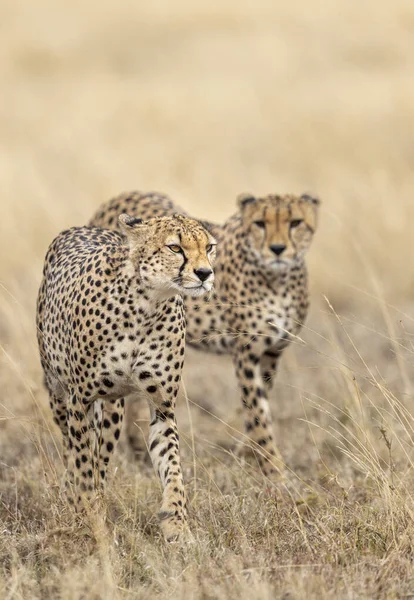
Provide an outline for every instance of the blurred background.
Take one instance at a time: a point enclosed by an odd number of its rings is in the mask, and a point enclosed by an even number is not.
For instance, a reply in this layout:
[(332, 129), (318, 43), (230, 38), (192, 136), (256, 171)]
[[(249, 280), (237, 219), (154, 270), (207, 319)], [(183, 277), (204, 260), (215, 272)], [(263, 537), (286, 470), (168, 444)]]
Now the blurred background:
[[(0, 207), (0, 338), (3, 352), (1, 377), (7, 409), (26, 415), (35, 402), (47, 406), (41, 383), (34, 324), (35, 301), (47, 245), (61, 229), (85, 223), (103, 200), (128, 189), (166, 192), (193, 215), (223, 221), (235, 211), (235, 196), (241, 192), (268, 193), (313, 192), (322, 198), (320, 226), (309, 257), (313, 308), (303, 338), (308, 346), (288, 352), (280, 380), (314, 393), (318, 385), (337, 404), (329, 359), (361, 363), (359, 357), (342, 356), (349, 344), (348, 329), (340, 340), (326, 344), (327, 321), (338, 323), (324, 297), (346, 320), (353, 341), (369, 369), (375, 369), (402, 394), (411, 394), (413, 324), (414, 242), (414, 6), (411, 0), (382, 1), (312, 0), (242, 2), (238, 0), (151, 2), (103, 0), (99, 3), (61, 0), (2, 1), (0, 9)], [(221, 414), (229, 416), (238, 404), (238, 393), (230, 364), (220, 357), (190, 359), (186, 379), (196, 400), (217, 407), (216, 396), (227, 398)], [(287, 418), (301, 416), (301, 405), (287, 402)], [(218, 378), (211, 384), (211, 365), (217, 367)]]
[[(414, 0), (248, 0), (100, 0), (0, 0), (0, 532), (0, 597), (5, 589), (1, 577), (11, 581), (7, 598), (92, 598), (140, 597), (223, 598), (412, 597), (414, 442)], [(104, 552), (89, 550), (82, 530), (73, 527), (57, 497), (62, 473), (60, 433), (53, 423), (41, 375), (35, 331), (35, 304), (47, 246), (62, 229), (86, 223), (100, 204), (116, 194), (134, 189), (167, 193), (194, 216), (223, 221), (234, 212), (237, 193), (316, 193), (322, 200), (320, 225), (309, 255), (312, 308), (300, 338), (285, 352), (271, 400), (276, 439), (290, 477), (278, 495), (271, 493), (255, 467), (250, 470), (231, 453), (243, 430), (240, 398), (230, 358), (187, 351), (183, 391), (177, 411), (185, 476), (196, 535), (208, 537), (190, 563), (171, 571), (159, 542), (156, 518), (160, 494), (156, 477), (121, 451), (114, 458), (108, 500), (115, 541), (103, 572), (98, 568)], [(329, 566), (323, 571), (306, 568), (315, 561)], [(274, 569), (286, 562), (304, 569)], [(175, 589), (184, 582), (181, 596)]]
[(104, 0), (100, 3), (58, 0), (2, 1), (0, 11), (0, 170), (1, 196), (0, 277), (9, 290), (16, 281), (38, 282), (46, 246), (60, 229), (85, 222), (101, 201), (128, 189), (165, 191), (194, 214), (224, 221), (234, 210), (238, 192), (275, 193), (312, 191), (323, 199), (321, 227), (311, 258), (314, 294), (327, 293), (342, 305), (353, 301), (359, 306), (364, 299), (347, 286), (354, 285), (375, 294), (367, 278), (372, 269), (389, 301), (405, 303), (413, 290), (414, 271), (406, 268), (414, 249), (410, 228), (414, 215), (413, 189), (414, 135), (414, 7), (411, 0), (354, 2), (314, 0), (240, 2), (235, 0), (154, 2)]

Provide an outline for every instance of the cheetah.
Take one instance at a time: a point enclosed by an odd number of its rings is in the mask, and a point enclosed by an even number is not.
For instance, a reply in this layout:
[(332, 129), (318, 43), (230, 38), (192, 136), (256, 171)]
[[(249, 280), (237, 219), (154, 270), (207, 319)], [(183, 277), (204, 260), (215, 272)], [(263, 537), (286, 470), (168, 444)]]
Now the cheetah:
[[(241, 194), (238, 198), (238, 211), (222, 225), (202, 222), (219, 242), (215, 267), (216, 280), (214, 293), (201, 299), (187, 298), (185, 304), (187, 323), (187, 341), (191, 346), (216, 353), (223, 353), (232, 355), (235, 370), (240, 387), (245, 418), (245, 430), (263, 473), (267, 476), (277, 475), (281, 464), (275, 443), (268, 400), (281, 354), (298, 333), (306, 318), (309, 304), (308, 281), (305, 254), (311, 244), (317, 225), (319, 200), (309, 195), (267, 195), (259, 198), (252, 194)], [(161, 194), (133, 192), (121, 195), (103, 205), (92, 219), (91, 224), (117, 229), (117, 215), (123, 211), (133, 216), (149, 217), (155, 215), (166, 215), (178, 212), (186, 215), (168, 197)], [(134, 429), (129, 429), (130, 439), (134, 434)]]
[(178, 431), (174, 412), (185, 352), (185, 323), (182, 294), (197, 298), (213, 289), (214, 275), (215, 238), (197, 221), (180, 215), (152, 218), (146, 221), (123, 214), (118, 219), (120, 233), (93, 227), (76, 227), (62, 232), (52, 243), (47, 252), (37, 304), (37, 325), (40, 356), (55, 422), (59, 425), (63, 436), (63, 456), (66, 467), (66, 492), (70, 503), (77, 509), (99, 503), (105, 487), (108, 465), (120, 435), (126, 396), (136, 391), (147, 399), (151, 417), (148, 446), (154, 468), (161, 480), (163, 496), (159, 518), (166, 540), (176, 539), (187, 525), (185, 493), (180, 463)]

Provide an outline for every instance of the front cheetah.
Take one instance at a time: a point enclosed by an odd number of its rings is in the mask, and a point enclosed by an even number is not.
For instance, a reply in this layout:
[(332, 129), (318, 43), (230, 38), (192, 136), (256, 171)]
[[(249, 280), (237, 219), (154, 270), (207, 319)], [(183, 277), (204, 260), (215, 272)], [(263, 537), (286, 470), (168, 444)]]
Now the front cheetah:
[(119, 437), (124, 411), (124, 396), (138, 391), (148, 399), (151, 418), (149, 441), (150, 455), (163, 487), (163, 500), (160, 514), (161, 526), (167, 539), (177, 537), (184, 526), (186, 519), (185, 497), (180, 461), (178, 435), (174, 412), (184, 358), (185, 323), (181, 293), (196, 297), (211, 290), (214, 277), (212, 267), (215, 251), (215, 238), (198, 222), (184, 216), (152, 218), (145, 222), (125, 214), (118, 217), (122, 234), (93, 227), (73, 228), (63, 232), (53, 241), (47, 253), (37, 306), (38, 343), (52, 410), (63, 435), (64, 459), (67, 469), (66, 484), (69, 500), (77, 505), (94, 500), (97, 491), (103, 491), (109, 461)]
[[(276, 451), (267, 396), (271, 388), (279, 359), (283, 351), (302, 326), (308, 312), (308, 294), (307, 271), (304, 258), (316, 229), (319, 200), (308, 195), (270, 195), (262, 197), (245, 194), (238, 197), (238, 211), (222, 225), (204, 223), (219, 242), (215, 267), (216, 281), (214, 294), (201, 300), (187, 298), (185, 302), (187, 325), (187, 341), (193, 346), (217, 353), (231, 353), (240, 387), (245, 415), (245, 427), (264, 473), (269, 476), (274, 472)], [(168, 197), (160, 194), (142, 194), (135, 192), (117, 197), (102, 206), (90, 223), (102, 227), (117, 228), (117, 214), (124, 211), (130, 215), (145, 217), (185, 212), (176, 207)], [(135, 432), (130, 427), (130, 437)]]

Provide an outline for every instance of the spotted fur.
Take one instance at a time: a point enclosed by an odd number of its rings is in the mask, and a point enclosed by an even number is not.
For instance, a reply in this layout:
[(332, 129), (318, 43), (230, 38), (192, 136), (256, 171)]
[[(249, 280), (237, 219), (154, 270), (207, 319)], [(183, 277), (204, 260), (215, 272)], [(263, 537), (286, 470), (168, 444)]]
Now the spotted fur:
[[(201, 300), (186, 298), (185, 303), (187, 323), (187, 341), (193, 346), (212, 352), (232, 355), (236, 373), (240, 386), (245, 416), (245, 429), (256, 451), (261, 468), (266, 475), (272, 475), (278, 463), (268, 399), (281, 354), (303, 325), (308, 311), (309, 297), (305, 254), (309, 247), (316, 229), (319, 200), (308, 195), (268, 195), (260, 198), (248, 193), (238, 197), (238, 211), (222, 225), (204, 223), (219, 241), (215, 268), (216, 281), (214, 294)], [(121, 195), (104, 205), (90, 222), (103, 227), (116, 227), (116, 215), (121, 211), (146, 218), (155, 214), (170, 214), (179, 210), (168, 197), (158, 194), (141, 194), (137, 192)]]
[(151, 218), (146, 223), (125, 214), (117, 219), (122, 233), (91, 227), (72, 228), (60, 234), (52, 243), (47, 253), (37, 305), (37, 321), (39, 349), (54, 418), (63, 433), (64, 459), (67, 469), (66, 485), (69, 501), (78, 507), (91, 502), (103, 492), (109, 462), (119, 438), (124, 414), (124, 396), (137, 392), (148, 401), (151, 418), (148, 446), (153, 464), (163, 486), (163, 498), (160, 517), (165, 536), (170, 540), (179, 534), (186, 520), (185, 496), (179, 453), (179, 441), (174, 411), (185, 351), (185, 321), (181, 294), (185, 293), (197, 297), (212, 288), (215, 239), (199, 222), (184, 216)]

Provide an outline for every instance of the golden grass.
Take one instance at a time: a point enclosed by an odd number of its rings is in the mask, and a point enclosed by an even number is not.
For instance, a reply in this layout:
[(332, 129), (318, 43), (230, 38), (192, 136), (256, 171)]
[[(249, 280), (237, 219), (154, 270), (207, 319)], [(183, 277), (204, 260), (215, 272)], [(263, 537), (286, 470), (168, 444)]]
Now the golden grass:
[[(413, 415), (413, 237), (414, 201), (413, 147), (414, 113), (414, 7), (411, 0), (350, 2), (260, 1), (253, 3), (178, 0), (170, 3), (104, 0), (98, 3), (3, 0), (0, 7), (0, 170), (1, 192), (0, 253), (0, 598), (263, 598), (407, 598), (414, 594)], [(46, 248), (56, 233), (65, 227), (86, 222), (99, 203), (116, 193), (133, 188), (166, 191), (194, 215), (223, 220), (232, 213), (237, 192), (316, 192), (323, 200), (321, 225), (310, 256), (313, 309), (300, 338), (286, 353), (271, 401), (279, 447), (287, 466), (286, 475), (273, 489), (251, 464), (232, 454), (243, 427), (236, 383), (229, 358), (187, 352), (184, 390), (178, 413), (194, 543), (181, 547), (167, 547), (160, 538), (155, 516), (160, 502), (160, 486), (149, 467), (136, 465), (122, 447), (115, 458), (108, 493), (108, 525), (73, 518), (58, 493), (62, 471), (59, 434), (53, 424), (41, 378), (34, 328), (34, 306)]]

